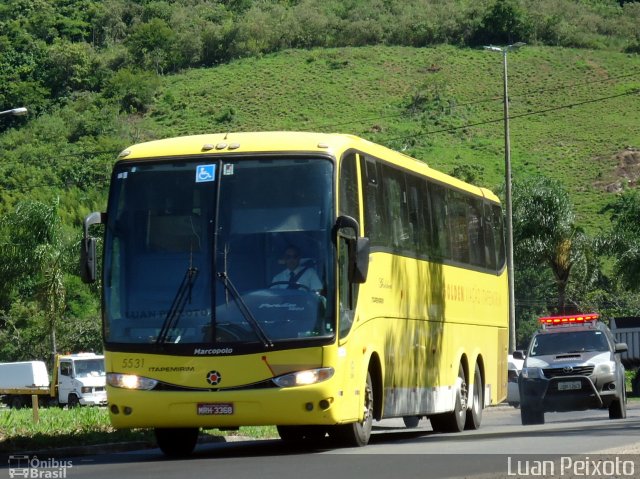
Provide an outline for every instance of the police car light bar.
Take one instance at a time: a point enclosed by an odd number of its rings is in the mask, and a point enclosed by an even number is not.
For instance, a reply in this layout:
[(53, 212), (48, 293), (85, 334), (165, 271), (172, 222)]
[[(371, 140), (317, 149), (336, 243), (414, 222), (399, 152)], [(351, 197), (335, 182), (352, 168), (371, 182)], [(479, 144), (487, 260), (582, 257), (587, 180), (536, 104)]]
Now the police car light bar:
[(599, 313), (590, 313), (586, 314), (570, 315), (555, 316), (545, 317), (539, 318), (540, 323), (544, 325), (560, 325), (582, 323), (596, 321), (599, 317)]

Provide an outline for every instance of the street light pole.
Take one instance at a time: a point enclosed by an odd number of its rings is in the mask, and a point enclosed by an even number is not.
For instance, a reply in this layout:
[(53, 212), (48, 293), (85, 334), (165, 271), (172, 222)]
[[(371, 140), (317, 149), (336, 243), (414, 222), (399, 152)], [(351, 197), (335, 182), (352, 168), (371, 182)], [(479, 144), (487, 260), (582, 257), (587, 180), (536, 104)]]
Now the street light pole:
[(27, 108), (23, 107), (18, 107), (20, 108), (16, 108), (8, 110), (2, 111), (0, 112), (0, 116), (3, 115), (8, 115), (19, 116), (26, 115), (28, 111)]
[(514, 279), (513, 252), (513, 233), (512, 210), (512, 196), (511, 191), (512, 181), (511, 164), (510, 141), (509, 118), (508, 78), (507, 59), (507, 55), (508, 51), (518, 48), (526, 44), (520, 42), (502, 47), (490, 46), (483, 47), (490, 51), (501, 52), (503, 56), (503, 91), (504, 113), (504, 131), (505, 153), (505, 190), (507, 246), (506, 244), (509, 298), (509, 353), (512, 353), (516, 347), (515, 308)]

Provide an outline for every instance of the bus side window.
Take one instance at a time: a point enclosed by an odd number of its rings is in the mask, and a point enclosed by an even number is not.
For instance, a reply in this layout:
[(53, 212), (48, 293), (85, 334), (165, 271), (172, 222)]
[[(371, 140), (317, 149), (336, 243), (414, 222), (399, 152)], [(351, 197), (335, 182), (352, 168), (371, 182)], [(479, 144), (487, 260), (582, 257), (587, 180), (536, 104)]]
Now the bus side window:
[(429, 183), (429, 194), (431, 207), (432, 229), (431, 248), (430, 255), (435, 258), (440, 259), (446, 259), (450, 258), (449, 231), (447, 221), (447, 215), (446, 190), (441, 186), (434, 183)]
[(358, 186), (356, 164), (356, 154), (352, 153), (343, 158), (341, 162), (340, 178), (339, 183), (340, 192), (339, 211), (339, 215), (345, 215), (350, 216), (360, 222), (359, 213)]
[(338, 292), (339, 308), (339, 338), (347, 336), (353, 324), (358, 288), (358, 286), (349, 282), (348, 275), (349, 268), (348, 253), (348, 246), (346, 238), (338, 236), (338, 274), (339, 288)]
[(365, 221), (365, 236), (369, 236), (372, 246), (388, 246), (388, 225), (385, 213), (384, 200), (378, 174), (378, 166), (374, 158), (365, 157), (363, 162), (365, 167), (364, 170), (367, 174), (363, 176), (364, 198)]
[(407, 196), (408, 218), (411, 235), (411, 240), (413, 243), (413, 248), (418, 255), (423, 255), (428, 253), (429, 240), (430, 234), (430, 225), (429, 210), (427, 190), (427, 183), (423, 180), (407, 175)]
[(495, 227), (492, 207), (489, 203), (484, 203), (483, 220), (484, 244), (486, 263), (486, 267), (491, 270), (495, 271), (497, 264), (496, 248), (494, 232)]
[(388, 224), (390, 231), (387, 244), (397, 250), (408, 246), (409, 235), (407, 225), (408, 225), (407, 214), (406, 195), (404, 183), (404, 176), (400, 171), (383, 164), (382, 168), (384, 180), (383, 179), (384, 201), (387, 211), (386, 216), (389, 220)]
[(493, 216), (493, 223), (494, 227), (493, 229), (495, 241), (495, 245), (497, 261), (497, 265), (496, 266), (498, 270), (502, 269), (505, 263), (506, 258), (505, 245), (502, 210), (499, 205), (492, 206)]
[(467, 204), (466, 199), (463, 194), (457, 191), (451, 190), (449, 192), (447, 205), (448, 207), (448, 218), (450, 227), (451, 251), (453, 260), (465, 263), (469, 262), (469, 227), (467, 215)]
[(468, 213), (469, 259), (471, 264), (474, 265), (484, 267), (486, 263), (484, 243), (482, 216), (482, 204), (481, 200), (474, 198), (469, 198), (468, 203)]

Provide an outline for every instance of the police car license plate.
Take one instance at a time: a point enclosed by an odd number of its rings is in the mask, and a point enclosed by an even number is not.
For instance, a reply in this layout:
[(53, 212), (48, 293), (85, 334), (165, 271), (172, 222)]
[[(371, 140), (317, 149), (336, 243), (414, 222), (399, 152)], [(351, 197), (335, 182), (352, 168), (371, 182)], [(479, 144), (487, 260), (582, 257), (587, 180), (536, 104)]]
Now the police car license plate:
[(581, 389), (581, 382), (579, 381), (566, 381), (562, 382), (558, 382), (558, 390), (562, 391), (571, 390), (577, 390)]
[(230, 415), (234, 414), (234, 407), (233, 403), (199, 403), (197, 406), (197, 415)]

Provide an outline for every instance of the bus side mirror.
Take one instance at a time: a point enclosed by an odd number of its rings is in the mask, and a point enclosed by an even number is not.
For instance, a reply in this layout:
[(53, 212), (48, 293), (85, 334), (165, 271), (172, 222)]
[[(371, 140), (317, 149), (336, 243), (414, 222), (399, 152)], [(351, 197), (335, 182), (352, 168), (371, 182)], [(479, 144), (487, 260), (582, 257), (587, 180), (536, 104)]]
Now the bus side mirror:
[(96, 239), (91, 237), (83, 238), (81, 243), (80, 260), (80, 274), (81, 278), (84, 283), (94, 283), (96, 280), (96, 254)]
[(350, 258), (353, 257), (354, 259), (350, 260), (349, 277), (349, 281), (353, 283), (365, 283), (367, 278), (369, 262), (370, 245), (369, 238), (365, 237), (358, 237), (355, 241), (351, 241), (349, 246), (350, 250), (355, 249), (353, 253), (350, 252)]
[(337, 218), (333, 230), (333, 238), (334, 244), (337, 244), (337, 238), (340, 235), (346, 238), (348, 246), (349, 267), (348, 268), (348, 278), (351, 283), (362, 283), (366, 282), (368, 271), (370, 247), (370, 243), (368, 238), (359, 236), (359, 232), (360, 228), (357, 220), (349, 216), (343, 215)]
[(80, 261), (80, 277), (84, 283), (92, 283), (96, 281), (97, 261), (97, 240), (89, 235), (89, 226), (96, 224), (104, 224), (106, 220), (106, 213), (94, 212), (86, 217), (84, 221), (84, 234), (81, 242)]

